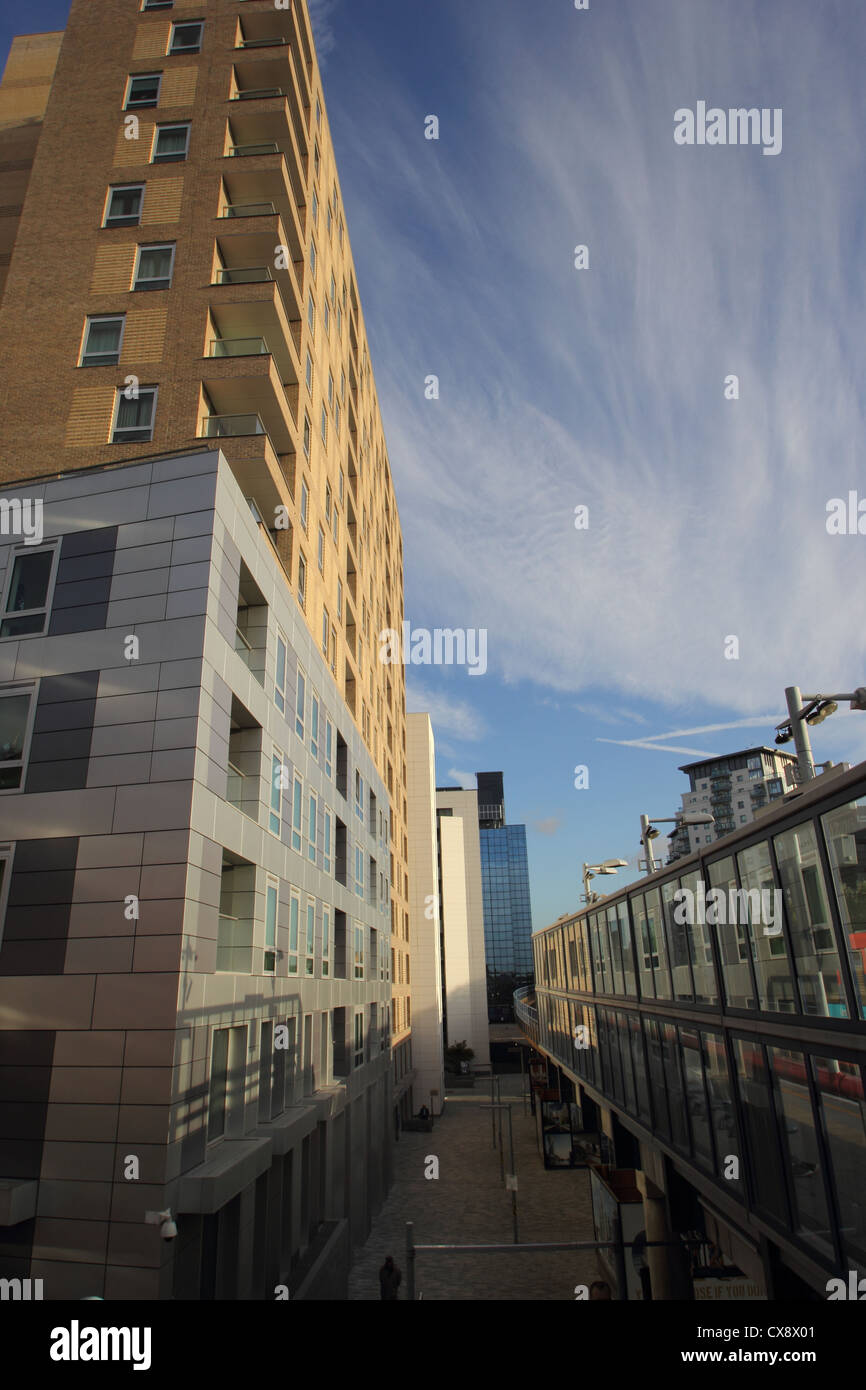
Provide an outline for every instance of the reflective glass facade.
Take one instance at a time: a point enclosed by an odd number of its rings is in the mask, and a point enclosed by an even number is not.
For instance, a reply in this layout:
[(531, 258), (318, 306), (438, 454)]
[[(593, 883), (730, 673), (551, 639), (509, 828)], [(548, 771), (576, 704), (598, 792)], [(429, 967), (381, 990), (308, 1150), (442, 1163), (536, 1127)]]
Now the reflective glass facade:
[(533, 968), (531, 909), (525, 825), (503, 825), (497, 828), (479, 828), (489, 1015), (491, 1021), (507, 1021), (513, 1017), (512, 999), (514, 990), (531, 983)]
[[(866, 1264), (866, 1207), (861, 1196), (866, 1156), (866, 973), (866, 764), (834, 779), (818, 779), (809, 792), (708, 849), (534, 936), (537, 1020), (523, 1027), (593, 1098), (605, 1101), (637, 1138), (668, 1151), (705, 1193), (708, 1180), (740, 1203), (743, 1229), (769, 1233), (780, 1249), (806, 1256), (829, 1276)], [(689, 887), (694, 902), (714, 888), (724, 892), (724, 907), (680, 923), (674, 894)], [(768, 904), (776, 892), (780, 913), (772, 922), (755, 910), (764, 893)]]

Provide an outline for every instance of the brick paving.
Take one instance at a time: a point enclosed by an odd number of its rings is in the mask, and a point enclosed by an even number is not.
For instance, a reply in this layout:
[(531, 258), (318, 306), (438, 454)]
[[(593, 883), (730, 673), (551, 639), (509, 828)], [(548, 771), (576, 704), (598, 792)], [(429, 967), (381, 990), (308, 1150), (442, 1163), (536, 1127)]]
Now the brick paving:
[[(492, 1147), (490, 1111), (479, 1108), (490, 1097), (481, 1078), (474, 1090), (447, 1094), (445, 1112), (436, 1122), (433, 1133), (403, 1133), (394, 1149), (394, 1184), (364, 1246), (357, 1252), (349, 1281), (349, 1300), (379, 1300), (378, 1270), (389, 1253), (404, 1273), (399, 1298), (406, 1298), (405, 1222), (413, 1221), (415, 1243), (511, 1243), (513, 1236), (511, 1197), (501, 1183), (499, 1150)], [(604, 1277), (594, 1252), (470, 1255), (436, 1252), (416, 1256), (416, 1299), (420, 1293), (424, 1300), (573, 1300), (575, 1285)], [(519, 1075), (499, 1077), (503, 1101), (513, 1101), (515, 1163), (519, 1181), (518, 1206), (520, 1242), (593, 1239), (589, 1173), (585, 1170), (545, 1170), (538, 1150), (534, 1116), (523, 1113)], [(434, 1154), (439, 1160), (439, 1180), (424, 1178), (425, 1157)], [(503, 1112), (503, 1138), (508, 1166), (507, 1118)]]

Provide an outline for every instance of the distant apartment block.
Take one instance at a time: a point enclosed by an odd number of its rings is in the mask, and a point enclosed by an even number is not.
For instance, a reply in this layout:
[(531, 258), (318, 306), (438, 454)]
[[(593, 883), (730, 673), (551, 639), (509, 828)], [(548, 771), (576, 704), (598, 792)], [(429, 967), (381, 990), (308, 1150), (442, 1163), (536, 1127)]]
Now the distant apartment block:
[(490, 1058), (488, 1026), (484, 921), (477, 791), (452, 787), (436, 788), (436, 804), (440, 908), (442, 927), (442, 959), (444, 998), (444, 1033), (446, 1045), (466, 1041), (475, 1053), (474, 1066), (488, 1066)]
[(409, 867), (410, 887), (410, 954), (406, 961), (407, 970), (411, 959), (412, 1037), (414, 1081), (411, 1096), (411, 1109), (415, 1111), (426, 1104), (434, 1116), (441, 1111), (444, 1094), (443, 981), (443, 959), (438, 858), (434, 738), (429, 716), (425, 713), (409, 713), (407, 717)]
[(682, 795), (682, 811), (710, 813), (714, 818), (713, 825), (680, 825), (669, 840), (669, 863), (736, 830), (753, 820), (760, 810), (795, 786), (796, 757), (774, 748), (759, 746), (722, 757), (709, 758), (681, 766), (680, 770), (689, 777), (690, 790)]

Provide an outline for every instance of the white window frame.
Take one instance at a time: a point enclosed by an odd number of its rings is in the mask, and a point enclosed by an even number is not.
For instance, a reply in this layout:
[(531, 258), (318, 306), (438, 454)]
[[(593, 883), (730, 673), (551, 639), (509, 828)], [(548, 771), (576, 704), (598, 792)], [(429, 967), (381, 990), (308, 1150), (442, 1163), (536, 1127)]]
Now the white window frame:
[[(39, 629), (30, 633), (11, 633), (7, 635), (0, 635), (0, 641), (19, 641), (29, 637), (38, 637), (44, 635), (47, 628), (52, 605), (58, 567), (60, 549), (58, 542), (36, 546), (18, 545), (11, 547), (2, 592), (2, 609), (0, 609), (0, 634), (4, 621), (43, 614), (43, 622)], [(20, 555), (26, 556), (51, 551), (53, 556), (46, 592), (44, 604), (36, 608), (9, 611), (8, 607), (11, 591), (16, 559)]]
[(330, 719), (326, 714), (325, 743), (325, 752), (324, 756), (325, 774), (329, 779), (333, 779), (333, 761), (334, 737), (334, 725)]
[[(118, 227), (140, 226), (144, 202), (145, 182), (110, 184), (107, 191), (101, 225), (102, 229)], [(137, 191), (140, 195), (137, 216), (135, 222), (127, 220), (109, 222), (110, 210), (113, 198), (116, 193), (129, 192)]]
[[(126, 313), (117, 314), (98, 314), (86, 316), (82, 337), (78, 365), (80, 367), (90, 367), (104, 365), (116, 366), (119, 361), (122, 348), (125, 329)], [(120, 333), (117, 348), (117, 355), (113, 361), (97, 362), (86, 362), (87, 352), (87, 345), (92, 325), (107, 322), (105, 321), (120, 322)]]
[[(133, 291), (141, 291), (142, 287), (139, 274), (142, 252), (171, 249), (171, 259), (169, 272), (167, 277), (159, 277), (160, 280), (167, 278), (168, 283), (160, 289), (170, 289), (172, 284), (176, 252), (176, 243), (145, 243), (137, 245), (131, 289)], [(146, 278), (142, 285), (147, 286)], [(159, 290), (151, 290), (155, 293)]]
[(15, 770), (20, 768), (19, 786), (0, 788), (0, 796), (21, 794), (25, 787), (29, 763), (29, 757), (38, 700), (38, 683), (31, 683), (6, 686), (0, 690), (0, 699), (29, 696), (30, 700), (25, 721), (22, 742), (22, 755), (20, 760), (0, 760), (0, 770), (9, 767)]
[[(150, 163), (155, 164), (182, 162), (188, 159), (191, 128), (191, 121), (178, 121), (176, 122), (167, 122), (155, 125), (152, 145)], [(157, 151), (161, 131), (185, 129), (186, 139), (183, 154), (177, 154), (166, 156), (158, 156)]]
[(309, 350), (307, 350), (305, 372), (305, 381), (308, 390), (312, 396), (313, 382), (313, 362)]
[(296, 772), (293, 777), (291, 834), (292, 848), (298, 854), (302, 854), (304, 813), (304, 793), (303, 780)]
[[(115, 401), (109, 442), (116, 444), (148, 442), (153, 440), (158, 394), (158, 385), (149, 385), (138, 388), (139, 397), (146, 393), (152, 397), (152, 404), (149, 428), (149, 434), (147, 440), (128, 440), (125, 434), (116, 438), (116, 432), (118, 428), (117, 421), (119, 413), (121, 400), (125, 398), (125, 387), (118, 387), (115, 394)], [(130, 426), (126, 433), (133, 433)], [(141, 426), (135, 428), (143, 430)]]
[(305, 736), (307, 689), (307, 678), (303, 668), (298, 665), (296, 677), (295, 712), (295, 731), (298, 737), (303, 740)]
[(333, 875), (334, 831), (334, 813), (326, 806), (324, 812), (323, 841), (323, 872), (329, 876)]
[(306, 902), (305, 925), (305, 977), (312, 977), (315, 973), (315, 917), (316, 897), (308, 896)]
[(302, 526), (305, 532), (308, 533), (309, 514), (309, 489), (306, 481), (302, 479), (301, 485), (299, 514)]
[[(123, 107), (124, 111), (153, 108), (158, 105), (161, 92), (162, 72), (152, 72), (151, 73), (131, 74), (128, 77)], [(142, 79), (157, 79), (157, 92), (155, 101), (140, 102), (130, 105), (131, 92), (133, 83)]]
[[(279, 911), (279, 880), (271, 875), (267, 875), (265, 889), (265, 919), (263, 965), (263, 974), (276, 974), (276, 940)], [(271, 932), (270, 917), (270, 905), (273, 901), (273, 929)], [(270, 953), (273, 957), (273, 964), (268, 965), (268, 957)]]
[(268, 827), (270, 832), (279, 838), (281, 834), (283, 793), (283, 781), (285, 764), (283, 752), (274, 745), (272, 750), (270, 786), (268, 808)]
[(323, 655), (326, 661), (328, 656), (328, 647), (330, 628), (330, 619), (327, 608), (323, 605), (322, 643), (321, 644)]
[[(278, 627), (276, 637), (276, 644), (274, 686), (274, 702), (276, 707), (281, 714), (285, 715), (286, 705), (286, 680), (288, 660), (288, 644), (283, 630)], [(280, 650), (281, 646), (283, 651), (283, 661), (282, 684), (280, 684)]]
[(309, 861), (315, 865), (316, 861), (318, 840), (317, 830), (318, 808), (318, 796), (312, 789), (308, 789), (306, 800), (306, 821), (307, 857)]
[(287, 974), (292, 975), (298, 975), (299, 945), (300, 917), (300, 893), (292, 887), (290, 891), (288, 944), (287, 961)]
[(321, 975), (327, 978), (330, 974), (330, 966), (332, 933), (332, 908), (328, 905), (323, 903), (322, 916), (322, 941), (321, 964)]
[[(170, 30), (167, 51), (167, 56), (186, 56), (201, 53), (203, 42), (204, 20), (188, 20), (184, 19), (172, 22)], [(198, 41), (196, 46), (184, 45), (175, 47), (175, 38), (178, 30), (184, 28), (192, 28), (198, 26)]]
[(318, 694), (315, 690), (311, 690), (310, 695), (310, 748), (314, 758), (318, 761), (321, 725), (321, 704)]

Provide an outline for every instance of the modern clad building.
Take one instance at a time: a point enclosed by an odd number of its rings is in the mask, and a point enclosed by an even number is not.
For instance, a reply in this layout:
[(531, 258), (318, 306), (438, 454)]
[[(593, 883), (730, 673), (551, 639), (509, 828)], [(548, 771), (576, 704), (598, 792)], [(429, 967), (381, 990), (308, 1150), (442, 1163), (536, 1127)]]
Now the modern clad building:
[(440, 1114), (444, 1092), (443, 962), (435, 776), (435, 751), (432, 727), (427, 713), (408, 713), (407, 721), (409, 875), (410, 879), (410, 944), (411, 974), (412, 1039), (414, 1082), (406, 1109), (410, 1114), (426, 1104), (433, 1115)]
[[(0, 839), (4, 866), (0, 960), (0, 1263), (4, 1276), (45, 1278), (45, 1298), (271, 1297), (278, 1282), (296, 1297), (340, 1296), (352, 1244), (363, 1240), (389, 1180), (388, 1144), (412, 1085), (404, 668), (379, 664), (374, 634), (403, 622), (402, 539), (307, 7), (249, 0), (74, 0), (55, 64), (56, 36), (27, 36), (0, 87), (0, 164), (15, 159), (23, 121), (34, 147), (15, 199), (14, 237), (0, 312), (6, 331), (0, 419), (0, 486), (4, 487), (0, 638)], [(44, 507), (38, 541), (15, 530), (14, 502)], [(165, 1244), (143, 1215), (171, 1208), (178, 1240)]]
[(532, 921), (525, 825), (506, 825), (502, 772), (477, 773), (479, 830), (489, 1018), (492, 1023), (513, 1020), (513, 995), (515, 990), (530, 985), (533, 977)]

